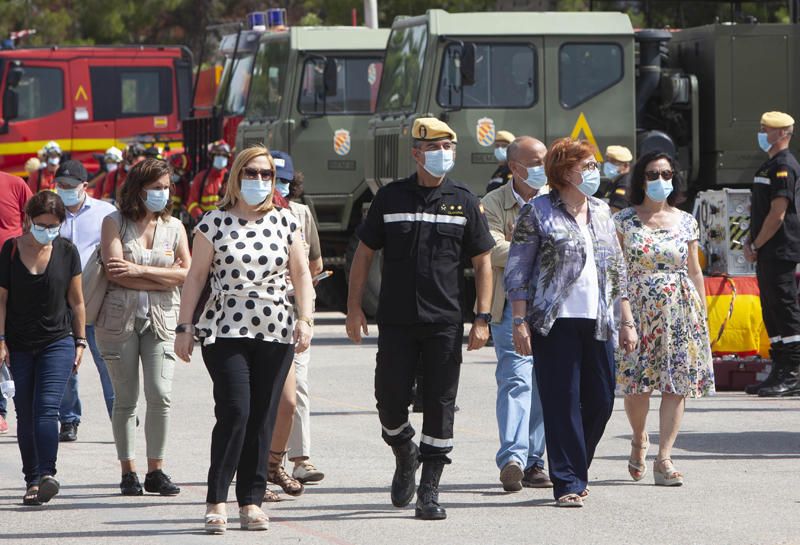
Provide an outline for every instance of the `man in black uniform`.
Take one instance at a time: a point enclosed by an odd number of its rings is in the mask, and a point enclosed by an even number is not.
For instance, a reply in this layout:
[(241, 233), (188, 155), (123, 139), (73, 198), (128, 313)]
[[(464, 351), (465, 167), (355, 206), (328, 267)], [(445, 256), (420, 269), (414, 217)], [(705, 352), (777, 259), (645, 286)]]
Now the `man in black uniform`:
[[(480, 201), (467, 188), (448, 178), (447, 173), (454, 164), (456, 135), (449, 126), (435, 118), (418, 118), (412, 127), (413, 153), (417, 173), (381, 188), (376, 194), (365, 221), (357, 231), (360, 241), (351, 266), (346, 327), (348, 337), (356, 343), (361, 343), (361, 333), (368, 334), (366, 319), (361, 309), (363, 289), (375, 251), (383, 248), (383, 275), (377, 315), (379, 330), (375, 377), (375, 394), (384, 440), (394, 451), (396, 466), (391, 491), (392, 504), (399, 507), (407, 505), (414, 495), (416, 469), (422, 461), (422, 467), (415, 516), (427, 520), (444, 519), (447, 513), (438, 503), (438, 484), (444, 465), (451, 462), (447, 456), (453, 447), (454, 409), (462, 357), (461, 349), (464, 330), (461, 303), (464, 286), (462, 258), (470, 257), (475, 273), (478, 314), (470, 332), (468, 350), (484, 347), (489, 335), (492, 277), (489, 251), (494, 245)], [(417, 363), (422, 357), (424, 394), (423, 425), (419, 448), (412, 440), (415, 432), (409, 421), (408, 409)]]
[(508, 131), (502, 130), (497, 132), (495, 139), (495, 145), (494, 154), (498, 164), (497, 168), (492, 174), (486, 189), (486, 194), (508, 183), (514, 177), (509, 166), (506, 155), (508, 146), (515, 140), (515, 136)]
[(800, 173), (800, 165), (788, 148), (793, 131), (794, 119), (782, 112), (768, 112), (762, 115), (758, 139), (760, 148), (769, 154), (769, 159), (757, 171), (752, 188), (750, 233), (744, 245), (745, 257), (751, 262), (756, 262), (763, 318), (770, 341), (770, 352), (773, 363), (771, 373), (763, 383), (749, 387), (747, 391), (763, 397), (777, 397), (800, 395), (798, 376), (800, 372), (800, 310), (795, 273), (797, 264), (800, 260), (800, 222), (796, 206), (798, 177)]
[(633, 158), (631, 151), (627, 147), (615, 145), (606, 147), (605, 159), (607, 159), (603, 165), (603, 172), (604, 176), (608, 181), (604, 196), (613, 212), (615, 213), (630, 206), (627, 197), (627, 191), (630, 181), (630, 174), (631, 162)]

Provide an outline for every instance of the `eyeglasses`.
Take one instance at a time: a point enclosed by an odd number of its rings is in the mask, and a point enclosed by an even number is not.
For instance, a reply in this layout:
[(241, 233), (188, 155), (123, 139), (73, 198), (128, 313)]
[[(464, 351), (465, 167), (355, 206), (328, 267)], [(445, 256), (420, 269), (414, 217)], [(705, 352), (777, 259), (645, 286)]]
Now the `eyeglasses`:
[(585, 172), (586, 171), (592, 171), (598, 169), (598, 163), (594, 161), (590, 161), (581, 165), (581, 170)]
[(254, 178), (259, 177), (263, 180), (271, 180), (274, 174), (273, 170), (265, 169), (259, 169), (250, 167), (246, 167), (242, 170), (246, 176), (250, 178)]
[(650, 170), (645, 172), (645, 177), (647, 181), (653, 181), (657, 180), (661, 178), (666, 181), (671, 180), (674, 174), (672, 170), (668, 169), (665, 169), (660, 171), (656, 170)]
[(47, 229), (51, 230), (60, 228), (60, 224), (46, 225), (39, 224), (35, 223), (32, 225), (42, 230)]

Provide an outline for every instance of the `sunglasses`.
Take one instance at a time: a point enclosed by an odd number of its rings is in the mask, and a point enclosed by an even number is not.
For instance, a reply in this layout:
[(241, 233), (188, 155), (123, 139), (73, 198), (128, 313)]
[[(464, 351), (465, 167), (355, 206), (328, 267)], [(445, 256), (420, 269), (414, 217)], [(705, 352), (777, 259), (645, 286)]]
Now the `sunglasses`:
[(666, 181), (671, 180), (674, 174), (672, 170), (668, 169), (665, 169), (660, 171), (656, 170), (650, 170), (645, 172), (645, 177), (647, 181), (653, 181), (657, 180), (661, 178)]
[(259, 169), (250, 167), (246, 167), (242, 170), (246, 176), (250, 178), (254, 178), (259, 177), (263, 180), (271, 180), (274, 174), (273, 170), (265, 169)]

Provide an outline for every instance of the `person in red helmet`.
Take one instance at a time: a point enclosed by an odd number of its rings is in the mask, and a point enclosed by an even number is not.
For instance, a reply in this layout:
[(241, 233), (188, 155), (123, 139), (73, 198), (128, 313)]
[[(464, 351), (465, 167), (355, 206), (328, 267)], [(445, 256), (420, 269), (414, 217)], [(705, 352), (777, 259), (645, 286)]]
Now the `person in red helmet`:
[(173, 203), (173, 213), (179, 213), (184, 205), (188, 197), (189, 189), (189, 181), (188, 176), (191, 164), (187, 154), (182, 152), (171, 155), (168, 159), (169, 164), (172, 166), (173, 172), (171, 176), (171, 181), (174, 187), (173, 188), (171, 199)]
[(190, 185), (188, 198), (186, 200), (187, 210), (195, 222), (207, 211), (216, 209), (222, 194), (228, 171), (228, 165), (232, 154), (230, 146), (223, 140), (219, 140), (209, 145), (208, 152), (212, 167), (199, 171)]

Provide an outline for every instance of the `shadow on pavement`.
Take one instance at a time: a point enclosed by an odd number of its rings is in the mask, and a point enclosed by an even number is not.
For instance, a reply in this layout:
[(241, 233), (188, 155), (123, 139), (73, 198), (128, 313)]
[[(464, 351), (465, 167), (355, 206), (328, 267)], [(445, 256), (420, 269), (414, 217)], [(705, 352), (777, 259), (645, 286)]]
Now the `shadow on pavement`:
[(362, 346), (376, 346), (378, 342), (377, 336), (363, 337), (360, 345), (355, 344), (346, 337), (343, 332), (342, 337), (314, 337), (312, 341), (312, 347), (329, 346), (351, 346), (355, 347)]
[[(746, 459), (750, 458), (759, 459), (800, 459), (800, 432), (770, 431), (746, 431), (742, 432), (720, 432), (716, 433), (692, 432), (679, 433), (674, 447), (691, 452), (708, 453), (708, 455), (690, 455), (690, 459)], [(651, 453), (657, 448), (659, 437), (657, 433), (650, 433)], [(626, 460), (629, 456), (599, 456), (598, 458), (610, 460)], [(621, 435), (616, 438), (629, 440), (631, 435)]]

